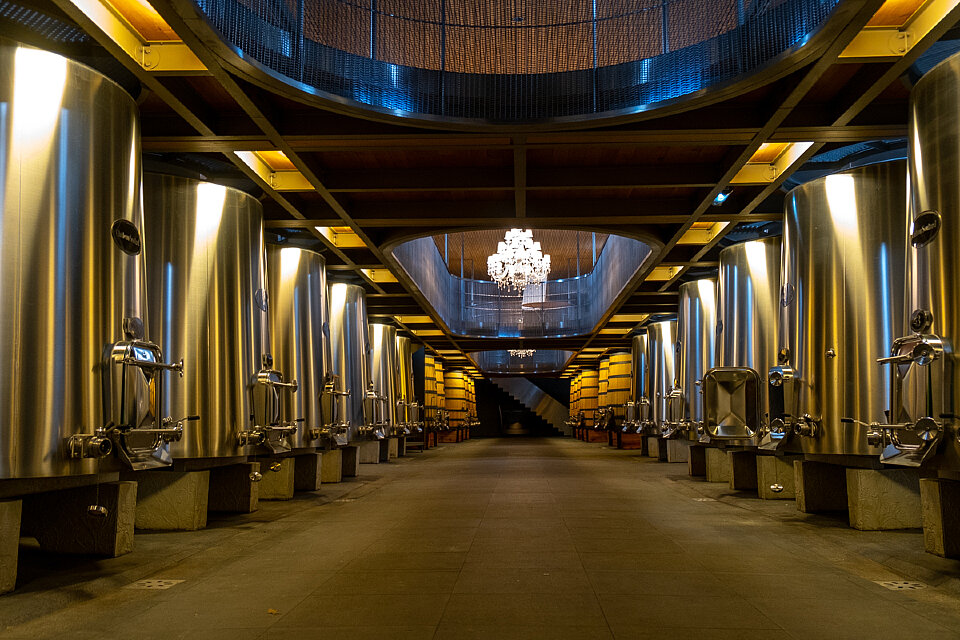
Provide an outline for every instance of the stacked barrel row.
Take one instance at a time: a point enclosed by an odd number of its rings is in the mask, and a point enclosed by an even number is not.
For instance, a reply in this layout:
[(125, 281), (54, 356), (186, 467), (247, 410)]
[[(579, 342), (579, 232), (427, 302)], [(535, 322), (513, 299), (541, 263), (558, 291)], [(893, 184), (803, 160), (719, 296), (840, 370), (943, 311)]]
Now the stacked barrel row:
[(575, 378), (571, 387), (571, 414), (576, 436), (584, 441), (588, 438), (587, 432), (592, 430), (596, 422), (596, 416), (598, 407), (599, 385), (599, 370), (584, 369), (579, 372)]

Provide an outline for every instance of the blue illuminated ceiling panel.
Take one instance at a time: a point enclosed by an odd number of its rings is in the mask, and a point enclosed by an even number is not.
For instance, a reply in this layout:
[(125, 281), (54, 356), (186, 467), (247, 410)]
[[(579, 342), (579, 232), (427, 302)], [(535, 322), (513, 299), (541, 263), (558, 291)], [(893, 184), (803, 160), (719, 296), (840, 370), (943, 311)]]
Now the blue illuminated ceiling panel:
[(784, 54), (799, 49), (826, 21), (840, 0), (483, 0), (305, 0), (299, 3), (268, 0), (194, 0), (196, 6), (229, 46), (276, 77), (308, 93), (342, 104), (404, 117), (475, 124), (513, 124), (585, 120), (636, 113), (748, 75)]

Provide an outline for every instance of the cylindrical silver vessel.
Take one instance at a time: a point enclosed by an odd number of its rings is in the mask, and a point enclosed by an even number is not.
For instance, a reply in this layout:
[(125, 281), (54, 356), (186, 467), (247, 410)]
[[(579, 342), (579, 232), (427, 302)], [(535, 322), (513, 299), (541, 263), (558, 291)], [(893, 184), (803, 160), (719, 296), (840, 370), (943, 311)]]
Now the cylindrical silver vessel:
[[(5, 304), (0, 315), (0, 365), (4, 374), (0, 392), (0, 478), (43, 477), (88, 474), (105, 469), (96, 461), (111, 451), (107, 435), (93, 457), (72, 457), (69, 439), (110, 427), (114, 419), (104, 385), (108, 366), (105, 354), (125, 336), (126, 319), (146, 321), (140, 185), (140, 143), (137, 105), (119, 86), (92, 69), (45, 51), (0, 44), (0, 199), (2, 209), (0, 287)], [(144, 420), (155, 413), (147, 391), (135, 412)], [(157, 341), (156, 333), (138, 329), (139, 338)]]
[(378, 323), (369, 323), (370, 355), (370, 374), (378, 405), (378, 409), (374, 419), (377, 424), (385, 424), (385, 435), (395, 435), (394, 429), (397, 424), (395, 412), (399, 382), (396, 345), (397, 337), (396, 326)]
[(920, 332), (928, 343), (940, 340), (941, 358), (923, 367), (913, 364), (904, 373), (902, 406), (904, 414), (898, 422), (910, 423), (911, 428), (926, 416), (944, 428), (940, 441), (933, 444), (944, 454), (936, 463), (947, 470), (960, 471), (960, 422), (956, 412), (960, 404), (960, 387), (956, 377), (960, 367), (956, 346), (960, 341), (960, 308), (956, 303), (960, 285), (960, 257), (957, 250), (960, 238), (960, 106), (957, 93), (960, 82), (960, 56), (953, 55), (935, 67), (919, 80), (911, 95), (909, 127), (909, 175), (907, 273), (905, 319), (893, 328), (901, 337)]
[(708, 372), (704, 380), (704, 434), (712, 438), (733, 441), (744, 445), (755, 444), (769, 420), (769, 400), (766, 386), (767, 374), (772, 363), (776, 362), (781, 252), (781, 240), (778, 236), (736, 244), (721, 250), (719, 258), (715, 369)]
[(284, 415), (290, 420), (299, 420), (296, 431), (288, 438), (292, 448), (313, 448), (321, 445), (321, 431), (330, 424), (330, 417), (323, 415), (321, 398), (325, 377), (329, 367), (327, 360), (329, 353), (325, 260), (317, 253), (300, 248), (267, 245), (267, 261), (271, 347), (275, 368), (298, 383), (298, 392), (281, 394)]
[(675, 385), (676, 379), (675, 363), (677, 328), (677, 320), (667, 320), (652, 323), (647, 326), (649, 375), (648, 382), (648, 395), (650, 402), (649, 426), (653, 429), (652, 433), (659, 433), (667, 424), (669, 419), (668, 410), (669, 395)]
[[(883, 422), (888, 402), (889, 378), (876, 359), (886, 356), (903, 323), (904, 264), (906, 240), (906, 162), (894, 161), (864, 166), (817, 179), (795, 188), (787, 195), (784, 225), (781, 318), (780, 365), (792, 370), (783, 385), (786, 422), (798, 436), (804, 453), (862, 455), (880, 452), (867, 443), (867, 427), (843, 421)], [(770, 365), (779, 362), (771, 355)]]
[(701, 384), (705, 373), (714, 367), (717, 312), (717, 280), (710, 278), (684, 283), (679, 288), (680, 300), (678, 314), (678, 331), (677, 348), (678, 360), (676, 365), (679, 388), (672, 399), (672, 427), (679, 429), (688, 440), (699, 440), (698, 429), (703, 421)]
[(416, 430), (416, 423), (419, 419), (419, 411), (413, 406), (416, 402), (414, 391), (413, 360), (413, 353), (420, 347), (407, 336), (396, 336), (396, 349), (398, 380), (396, 408), (396, 421), (398, 425), (412, 432)]
[(348, 435), (350, 442), (359, 439), (364, 432), (365, 423), (364, 408), (364, 399), (370, 383), (368, 359), (369, 347), (367, 315), (364, 290), (360, 286), (343, 283), (331, 283), (329, 287), (329, 299), (331, 358), (331, 372), (340, 377), (343, 390), (349, 393), (345, 400), (344, 421), (349, 423)]
[(144, 176), (143, 189), (147, 262), (151, 298), (150, 321), (154, 334), (161, 337), (169, 352), (185, 359), (184, 383), (171, 386), (167, 399), (167, 412), (175, 417), (196, 414), (200, 418), (170, 450), (175, 458), (231, 457), (258, 453), (257, 446), (239, 446), (237, 434), (251, 430), (261, 419), (253, 418), (253, 388), (269, 344), (262, 206), (254, 197), (237, 190), (188, 178), (148, 173)]
[(649, 372), (648, 359), (648, 338), (646, 333), (638, 333), (633, 336), (631, 341), (632, 369), (630, 404), (628, 405), (627, 420), (624, 426), (625, 432), (639, 431), (647, 420), (649, 412), (648, 383)]

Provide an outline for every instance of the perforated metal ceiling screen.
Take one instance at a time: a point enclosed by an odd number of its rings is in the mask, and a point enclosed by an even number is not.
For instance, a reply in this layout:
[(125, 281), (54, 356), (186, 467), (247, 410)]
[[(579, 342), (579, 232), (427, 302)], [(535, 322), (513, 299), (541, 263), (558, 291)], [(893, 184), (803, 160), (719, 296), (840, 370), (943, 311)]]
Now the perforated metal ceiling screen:
[(272, 70), (319, 91), (365, 105), (404, 114), (500, 122), (522, 122), (623, 112), (682, 96), (747, 73), (799, 43), (822, 23), (840, 0), (299, 0), (194, 0), (227, 41)]

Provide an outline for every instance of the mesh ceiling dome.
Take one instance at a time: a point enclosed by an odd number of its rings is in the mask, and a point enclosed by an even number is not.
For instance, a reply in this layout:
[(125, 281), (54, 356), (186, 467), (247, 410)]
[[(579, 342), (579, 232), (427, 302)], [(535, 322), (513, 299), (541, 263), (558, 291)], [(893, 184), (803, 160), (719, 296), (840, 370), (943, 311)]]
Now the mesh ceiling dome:
[(402, 117), (476, 124), (514, 124), (586, 120), (640, 112), (749, 74), (776, 58), (802, 45), (828, 18), (840, 0), (192, 0), (224, 42), (246, 62), (304, 92), (345, 105)]

